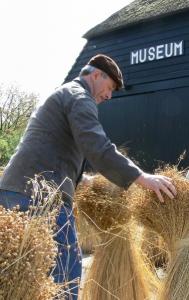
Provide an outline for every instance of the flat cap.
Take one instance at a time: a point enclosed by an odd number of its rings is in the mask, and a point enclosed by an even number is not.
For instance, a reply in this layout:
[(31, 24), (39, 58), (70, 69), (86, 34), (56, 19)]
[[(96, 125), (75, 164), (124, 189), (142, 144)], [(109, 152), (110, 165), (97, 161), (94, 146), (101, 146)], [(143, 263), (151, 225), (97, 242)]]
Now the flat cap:
[(123, 78), (122, 73), (115, 61), (111, 58), (103, 54), (99, 54), (97, 55), (92, 57), (87, 64), (97, 68), (106, 73), (116, 84), (116, 90), (120, 90), (119, 89), (124, 87)]

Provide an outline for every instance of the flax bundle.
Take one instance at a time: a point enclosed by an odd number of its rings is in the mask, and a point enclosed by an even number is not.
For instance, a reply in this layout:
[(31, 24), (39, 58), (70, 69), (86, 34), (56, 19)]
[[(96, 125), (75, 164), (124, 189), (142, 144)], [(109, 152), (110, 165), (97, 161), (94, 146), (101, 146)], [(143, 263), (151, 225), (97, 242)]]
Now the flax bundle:
[(144, 284), (143, 277), (145, 274), (144, 266), (141, 262), (137, 264), (139, 258), (135, 253), (134, 246), (130, 238), (130, 234), (127, 225), (131, 216), (130, 212), (127, 207), (127, 201), (130, 201), (130, 188), (126, 191), (116, 186), (100, 175), (97, 175), (94, 179), (91, 185), (81, 185), (76, 194), (76, 201), (80, 211), (84, 214), (94, 227), (100, 231), (101, 235), (101, 243), (95, 250), (93, 263), (87, 275), (81, 299), (84, 300), (97, 300), (101, 299), (106, 300), (112, 300), (116, 299), (123, 300), (144, 300), (149, 296), (148, 283)]
[(189, 294), (188, 290), (189, 282), (189, 210), (189, 181), (174, 167), (172, 168), (168, 168), (159, 173), (171, 177), (177, 190), (177, 195), (174, 200), (170, 200), (167, 196), (164, 195), (165, 202), (161, 203), (153, 192), (141, 188), (135, 189), (135, 195), (133, 195), (133, 200), (130, 204), (130, 208), (137, 219), (148, 228), (154, 231), (160, 235), (166, 243), (169, 254), (169, 265), (166, 278), (163, 282), (162, 288), (158, 299), (165, 300), (184, 300), (189, 299)]
[(57, 247), (53, 237), (53, 231), (55, 224), (55, 219), (57, 212), (57, 207), (60, 206), (60, 200), (54, 188), (50, 186), (43, 180), (42, 185), (45, 190), (39, 190), (39, 185), (35, 183), (35, 189), (34, 194), (42, 195), (45, 191), (46, 195), (46, 199), (42, 201), (39, 196), (37, 206), (31, 206), (29, 211), (24, 213), (19, 211), (19, 207), (12, 210), (7, 210), (0, 206), (0, 300), (49, 300), (61, 293), (60, 286), (54, 283), (50, 272), (54, 266), (57, 253)]
[[(123, 196), (126, 192), (125, 190), (116, 186), (101, 175), (96, 175), (91, 183), (85, 184), (80, 184), (76, 192), (75, 199), (79, 210), (88, 220), (95, 228), (101, 231), (106, 231), (113, 227), (114, 228), (119, 225), (123, 225), (127, 223), (130, 217), (130, 213), (127, 207), (127, 203)], [(127, 192), (129, 194), (129, 189)]]
[(52, 278), (46, 275), (53, 266), (56, 253), (56, 247), (52, 238), (52, 234), (49, 230), (47, 221), (40, 217), (36, 219), (30, 219), (27, 214), (22, 213), (15, 210), (13, 211), (6, 210), (0, 206), (0, 271), (0, 299), (12, 300), (11, 299), (17, 300), (26, 299), (24, 300), (36, 299), (45, 300), (49, 299), (55, 295), (57, 291), (57, 287), (53, 282)]

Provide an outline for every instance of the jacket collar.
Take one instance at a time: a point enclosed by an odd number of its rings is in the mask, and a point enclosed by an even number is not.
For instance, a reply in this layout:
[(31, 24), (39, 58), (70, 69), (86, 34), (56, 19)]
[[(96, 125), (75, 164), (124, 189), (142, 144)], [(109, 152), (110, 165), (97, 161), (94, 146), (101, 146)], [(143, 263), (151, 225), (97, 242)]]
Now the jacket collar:
[(82, 86), (83, 86), (84, 90), (85, 88), (91, 95), (91, 90), (87, 82), (80, 76), (78, 77), (77, 77), (73, 80), (77, 82)]

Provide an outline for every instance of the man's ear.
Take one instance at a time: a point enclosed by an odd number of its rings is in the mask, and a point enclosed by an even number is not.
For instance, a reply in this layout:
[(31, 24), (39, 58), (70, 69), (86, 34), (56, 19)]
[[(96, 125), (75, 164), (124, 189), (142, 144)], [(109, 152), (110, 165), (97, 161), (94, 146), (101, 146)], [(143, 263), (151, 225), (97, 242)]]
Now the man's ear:
[(93, 75), (95, 80), (97, 80), (101, 75), (101, 71), (97, 69), (92, 73)]

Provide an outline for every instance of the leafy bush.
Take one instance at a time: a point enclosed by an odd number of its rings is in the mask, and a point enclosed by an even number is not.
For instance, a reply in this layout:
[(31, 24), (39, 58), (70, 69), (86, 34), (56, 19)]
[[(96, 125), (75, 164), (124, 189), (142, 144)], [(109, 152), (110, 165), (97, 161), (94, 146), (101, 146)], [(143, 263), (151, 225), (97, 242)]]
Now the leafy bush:
[(24, 131), (29, 118), (35, 107), (38, 100), (38, 96), (32, 93), (29, 94), (21, 90), (17, 86), (11, 85), (5, 87), (1, 83), (0, 88), (0, 167), (6, 164), (10, 158), (14, 151)]

